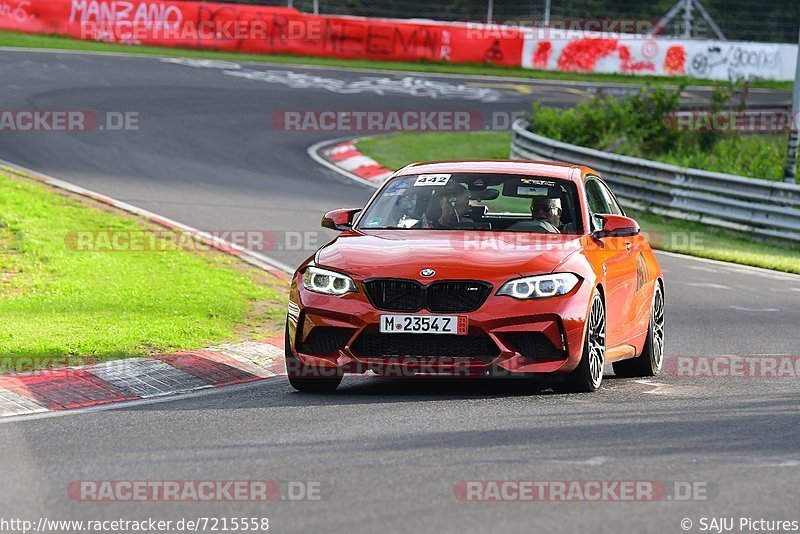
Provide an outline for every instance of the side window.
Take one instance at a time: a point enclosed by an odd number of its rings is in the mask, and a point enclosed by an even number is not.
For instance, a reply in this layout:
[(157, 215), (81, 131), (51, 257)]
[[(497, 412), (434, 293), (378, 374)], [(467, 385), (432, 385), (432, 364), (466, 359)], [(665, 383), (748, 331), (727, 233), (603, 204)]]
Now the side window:
[(605, 214), (610, 213), (610, 208), (607, 202), (606, 197), (601, 185), (597, 180), (590, 178), (585, 183), (588, 204), (589, 210), (591, 214)]
[(612, 193), (605, 183), (597, 182), (603, 192), (606, 202), (610, 210), (608, 213), (616, 215), (624, 215), (624, 212)]
[(595, 216), (599, 214), (607, 214), (611, 212), (601, 185), (598, 181), (592, 178), (588, 178), (585, 183), (585, 187), (588, 206), (591, 218), (592, 230), (598, 230), (601, 226), (599, 219)]

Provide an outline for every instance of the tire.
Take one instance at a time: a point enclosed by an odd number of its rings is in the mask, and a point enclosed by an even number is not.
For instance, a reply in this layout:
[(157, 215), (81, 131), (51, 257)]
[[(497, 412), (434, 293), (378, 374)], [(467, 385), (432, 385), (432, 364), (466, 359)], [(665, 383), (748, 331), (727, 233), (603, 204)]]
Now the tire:
[(602, 382), (605, 364), (606, 344), (606, 314), (605, 305), (599, 291), (595, 290), (587, 320), (583, 355), (578, 365), (565, 379), (563, 383), (555, 385), (554, 389), (558, 392), (567, 393), (592, 392), (598, 390)]
[(285, 353), (287, 374), (290, 385), (296, 390), (300, 392), (322, 393), (335, 391), (341, 383), (343, 376), (338, 371), (311, 367), (305, 365), (298, 359), (293, 354), (290, 344), (288, 325), (287, 324), (285, 336)]
[(664, 350), (665, 319), (664, 315), (665, 307), (664, 293), (660, 282), (656, 282), (647, 338), (641, 355), (634, 358), (613, 363), (613, 369), (616, 376), (624, 378), (643, 377), (649, 377), (656, 376), (660, 371), (663, 364)]

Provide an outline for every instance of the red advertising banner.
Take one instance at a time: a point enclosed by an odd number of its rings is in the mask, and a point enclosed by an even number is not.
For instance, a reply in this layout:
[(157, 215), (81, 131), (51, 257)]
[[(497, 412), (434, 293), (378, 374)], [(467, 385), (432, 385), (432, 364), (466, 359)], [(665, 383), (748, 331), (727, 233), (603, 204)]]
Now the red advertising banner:
[(507, 66), (521, 66), (523, 39), (521, 31), (504, 32), (502, 40), (491, 34), (482, 35), (465, 25), (427, 22), (308, 15), (291, 8), (265, 7), (209, 3), (135, 0), (0, 0), (0, 28), (33, 33), (65, 35), (81, 39), (121, 43), (263, 53), (272, 53), (398, 61), (435, 61), (489, 63)]

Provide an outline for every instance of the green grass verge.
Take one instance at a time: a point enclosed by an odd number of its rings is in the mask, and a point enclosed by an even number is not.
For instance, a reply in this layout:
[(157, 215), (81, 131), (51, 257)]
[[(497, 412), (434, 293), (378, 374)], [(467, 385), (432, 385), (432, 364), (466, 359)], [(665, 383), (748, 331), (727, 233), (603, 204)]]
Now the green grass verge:
[(415, 161), (436, 161), (453, 159), (488, 158), (509, 158), (511, 134), (504, 132), (470, 132), (466, 133), (402, 133), (369, 137), (358, 142), (359, 150), (375, 159), (389, 169), (397, 169)]
[(274, 335), (280, 331), (283, 320), (286, 285), (228, 255), (198, 247), (169, 246), (177, 241), (160, 238), (166, 251), (141, 252), (117, 251), (88, 252), (76, 250), (72, 232), (165, 232), (162, 228), (87, 200), (68, 196), (21, 176), (0, 170), (0, 356), (5, 370), (49, 366), (53, 359), (72, 355), (102, 360), (199, 348), (219, 342)]
[[(630, 215), (637, 219), (655, 247), (664, 250), (747, 265), (800, 274), (800, 247), (768, 242), (755, 242), (752, 236), (736, 232), (711, 228), (699, 223), (671, 219), (647, 212), (635, 212), (629, 209)], [(447, 159), (490, 158), (508, 158), (511, 134), (503, 132), (439, 133), (402, 133), (369, 138), (358, 143), (359, 150), (392, 169), (398, 168), (414, 161), (433, 161)]]
[(708, 148), (682, 146), (675, 150), (666, 154), (648, 154), (627, 143), (614, 149), (616, 153), (656, 160), (669, 164), (730, 174), (774, 181), (784, 181), (784, 165), (788, 143), (788, 134), (771, 134), (755, 135), (723, 136), (712, 146)]
[[(348, 60), (308, 56), (252, 54), (233, 52), (141, 46), (79, 40), (58, 36), (27, 34), (16, 32), (0, 31), (0, 46), (31, 48), (43, 48), (111, 52), (123, 52), (136, 54), (241, 61), (251, 61), (284, 64), (300, 64), (322, 66), (421, 72), (512, 77), (530, 79), (563, 80), (612, 83), (677, 85), (682, 83), (693, 86), (716, 86), (724, 82), (684, 77), (642, 76), (595, 73), (568, 73), (496, 66), (481, 64), (457, 64), (438, 62), (406, 62), (363, 60)], [(771, 89), (792, 90), (793, 83), (767, 80), (756, 80), (750, 87)]]
[[(701, 131), (687, 131), (676, 129), (673, 114), (681, 109), (680, 98), (677, 90), (673, 91), (658, 87), (649, 87), (639, 94), (620, 99), (592, 97), (567, 110), (534, 104), (530, 130), (549, 138), (576, 145), (687, 167), (775, 181), (783, 181), (788, 137), (786, 133), (753, 133)], [(711, 113), (724, 110), (726, 106), (740, 106), (744, 90), (741, 86), (733, 84), (726, 88), (717, 88), (712, 95)], [(695, 126), (703, 124), (700, 120)]]
[(628, 214), (637, 219), (653, 246), (657, 249), (711, 259), (759, 267), (786, 272), (800, 274), (800, 246), (792, 246), (769, 242), (761, 242), (753, 241), (750, 236), (735, 232), (707, 227), (701, 223), (672, 219), (648, 212), (639, 212), (627, 209)]

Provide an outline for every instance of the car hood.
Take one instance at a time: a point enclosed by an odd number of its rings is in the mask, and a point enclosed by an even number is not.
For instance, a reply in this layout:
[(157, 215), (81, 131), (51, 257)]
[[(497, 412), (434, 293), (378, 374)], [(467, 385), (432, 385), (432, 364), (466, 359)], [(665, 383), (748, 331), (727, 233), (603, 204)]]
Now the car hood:
[(572, 235), (547, 235), (517, 232), (410, 230), (374, 230), (345, 232), (318, 252), (315, 259), (318, 265), (342, 271), (358, 278), (385, 277), (430, 280), (421, 276), (420, 270), (431, 269), (436, 271), (434, 279), (487, 279), (517, 275), (523, 276), (550, 272), (572, 254), (581, 248), (581, 237)]

